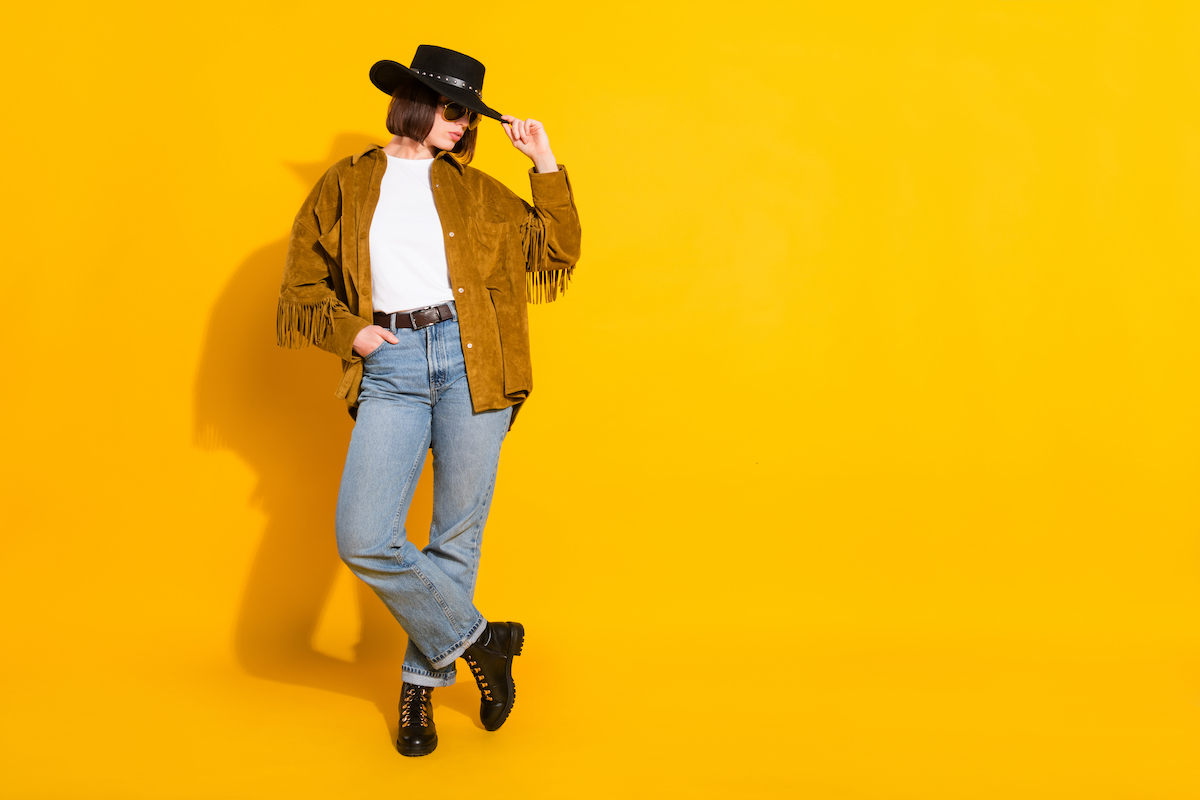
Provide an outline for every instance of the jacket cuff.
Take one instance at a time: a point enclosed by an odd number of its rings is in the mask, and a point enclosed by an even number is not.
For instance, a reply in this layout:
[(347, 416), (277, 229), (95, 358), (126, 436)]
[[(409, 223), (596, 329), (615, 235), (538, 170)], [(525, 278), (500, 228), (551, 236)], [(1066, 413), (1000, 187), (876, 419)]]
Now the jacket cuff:
[(565, 166), (558, 163), (558, 171), (551, 173), (538, 173), (533, 166), (529, 170), (534, 206), (568, 205), (571, 201), (571, 195)]
[(331, 351), (346, 361), (352, 361), (362, 358), (353, 349), (353, 342), (359, 332), (372, 323), (356, 316), (348, 316), (335, 320), (332, 336), (330, 337)]

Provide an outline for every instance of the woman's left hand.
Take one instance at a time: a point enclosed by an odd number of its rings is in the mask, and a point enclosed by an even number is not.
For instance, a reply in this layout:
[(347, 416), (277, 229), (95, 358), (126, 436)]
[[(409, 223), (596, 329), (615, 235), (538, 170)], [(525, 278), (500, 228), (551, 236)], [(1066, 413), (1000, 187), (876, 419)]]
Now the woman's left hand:
[(503, 127), (514, 147), (531, 159), (539, 173), (556, 172), (558, 168), (557, 162), (551, 150), (544, 126), (539, 121), (532, 119), (519, 119), (511, 115), (501, 115), (505, 123)]

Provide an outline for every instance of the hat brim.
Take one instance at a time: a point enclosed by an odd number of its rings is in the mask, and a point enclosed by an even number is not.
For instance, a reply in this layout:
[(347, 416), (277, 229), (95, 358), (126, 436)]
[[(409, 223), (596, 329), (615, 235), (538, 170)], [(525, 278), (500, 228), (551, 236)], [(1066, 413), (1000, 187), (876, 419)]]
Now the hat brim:
[(382, 60), (375, 63), (370, 69), (369, 76), (372, 84), (390, 97), (403, 80), (412, 79), (420, 82), (454, 102), (480, 114), (499, 121), (503, 121), (499, 112), (489, 107), (471, 90), (454, 86), (419, 74), (397, 62), (389, 60)]

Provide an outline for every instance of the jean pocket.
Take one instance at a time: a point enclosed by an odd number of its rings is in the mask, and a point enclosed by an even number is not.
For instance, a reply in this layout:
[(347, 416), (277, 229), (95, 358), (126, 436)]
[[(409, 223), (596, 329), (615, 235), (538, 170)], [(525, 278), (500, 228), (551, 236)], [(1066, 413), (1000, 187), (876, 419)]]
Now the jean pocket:
[(389, 343), (384, 339), (378, 346), (365, 356), (363, 358), (364, 362), (373, 358), (377, 354), (385, 348)]

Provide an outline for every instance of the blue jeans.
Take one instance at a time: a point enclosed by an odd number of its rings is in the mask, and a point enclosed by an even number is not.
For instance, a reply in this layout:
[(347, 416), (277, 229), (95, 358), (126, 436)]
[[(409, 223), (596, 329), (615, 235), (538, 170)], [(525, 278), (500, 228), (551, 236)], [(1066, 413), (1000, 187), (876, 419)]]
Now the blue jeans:
[[(376, 592), (410, 637), (401, 675), (406, 682), (435, 688), (455, 683), (454, 661), (482, 632), (486, 623), (472, 602), (480, 555), (481, 536), (491, 503), (500, 451), (511, 416), (511, 408), (475, 413), (472, 408), (457, 317), (419, 330), (392, 328), (400, 343), (383, 343), (366, 357), (357, 413), (338, 496), (336, 530), (339, 553), (350, 569)], [(404, 521), (429, 448), (433, 450), (434, 485), (432, 522), (428, 546), (421, 550), (407, 540)]]

